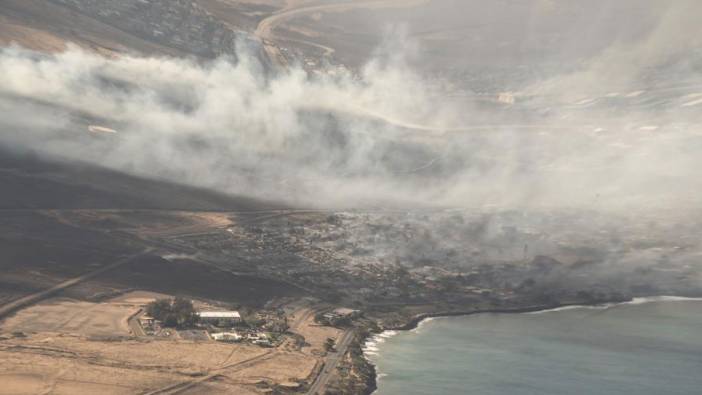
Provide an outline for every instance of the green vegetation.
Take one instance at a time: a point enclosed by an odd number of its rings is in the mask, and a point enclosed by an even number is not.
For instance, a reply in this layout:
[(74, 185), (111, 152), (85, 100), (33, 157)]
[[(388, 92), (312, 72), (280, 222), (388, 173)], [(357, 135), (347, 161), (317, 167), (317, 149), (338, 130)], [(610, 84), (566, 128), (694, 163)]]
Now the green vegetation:
[(162, 325), (166, 327), (189, 327), (199, 320), (191, 301), (183, 298), (176, 297), (175, 299), (159, 299), (147, 305), (146, 312), (157, 320), (161, 321)]

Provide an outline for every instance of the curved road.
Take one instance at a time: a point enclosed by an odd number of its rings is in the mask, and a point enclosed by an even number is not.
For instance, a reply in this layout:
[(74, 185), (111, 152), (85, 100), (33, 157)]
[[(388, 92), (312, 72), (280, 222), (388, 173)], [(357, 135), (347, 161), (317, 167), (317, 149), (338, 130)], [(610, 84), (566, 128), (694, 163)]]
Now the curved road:
[[(329, 55), (333, 53), (334, 49), (312, 41), (279, 37), (274, 33), (277, 27), (293, 19), (317, 13), (343, 12), (355, 9), (406, 8), (416, 6), (424, 3), (429, 0), (344, 0), (344, 1), (325, 4), (310, 4), (311, 1), (295, 2), (261, 20), (254, 33), (260, 40), (270, 60), (284, 69), (289, 67), (289, 63), (279, 46), (279, 41), (286, 40), (321, 48)], [(373, 119), (403, 128), (420, 132), (459, 133), (464, 132), (487, 131), (498, 128), (523, 129), (559, 129), (559, 126), (547, 125), (481, 125), (459, 126), (446, 126), (424, 125), (406, 121), (362, 107), (349, 105), (345, 107), (312, 105), (311, 107)]]
[[(288, 61), (282, 53), (276, 43), (277, 38), (274, 32), (275, 28), (281, 24), (292, 19), (306, 15), (318, 13), (342, 12), (358, 8), (402, 8), (414, 6), (425, 2), (428, 0), (348, 0), (343, 2), (338, 2), (327, 4), (304, 5), (310, 3), (308, 2), (297, 5), (288, 6), (274, 13), (260, 21), (254, 33), (262, 42), (265, 50), (272, 61), (285, 68), (288, 68)], [(328, 55), (334, 52), (334, 49), (311, 41), (294, 39), (294, 41), (320, 48), (322, 48)]]
[[(405, 8), (420, 5), (429, 0), (347, 0), (330, 3), (322, 3), (311, 0), (305, 1), (304, 0), (291, 3), (260, 21), (254, 33), (260, 39), (270, 61), (284, 69), (289, 67), (289, 63), (279, 46), (281, 40), (291, 41), (320, 48), (328, 55), (334, 54), (334, 49), (312, 41), (276, 36), (275, 29), (279, 26), (293, 19), (318, 13), (344, 12), (355, 9)], [(488, 131), (503, 128), (526, 130), (563, 129), (563, 125), (462, 125), (448, 126), (425, 125), (407, 121), (366, 108), (355, 106), (340, 107), (335, 105), (312, 105), (311, 107), (368, 118), (418, 132), (439, 132), (440, 134)], [(574, 128), (570, 124), (564, 128)]]

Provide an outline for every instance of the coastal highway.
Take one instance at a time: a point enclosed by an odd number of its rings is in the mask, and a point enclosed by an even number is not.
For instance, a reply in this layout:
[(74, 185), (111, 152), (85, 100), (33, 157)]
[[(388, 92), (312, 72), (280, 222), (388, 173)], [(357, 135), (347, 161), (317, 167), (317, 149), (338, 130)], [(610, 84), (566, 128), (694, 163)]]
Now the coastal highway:
[(349, 345), (354, 337), (354, 332), (351, 330), (347, 330), (342, 335), (336, 346), (336, 352), (329, 353), (326, 359), (324, 367), (320, 372), (307, 393), (309, 395), (321, 395), (325, 393), (325, 388), (332, 374), (334, 373), (337, 366), (342, 357), (346, 354)]

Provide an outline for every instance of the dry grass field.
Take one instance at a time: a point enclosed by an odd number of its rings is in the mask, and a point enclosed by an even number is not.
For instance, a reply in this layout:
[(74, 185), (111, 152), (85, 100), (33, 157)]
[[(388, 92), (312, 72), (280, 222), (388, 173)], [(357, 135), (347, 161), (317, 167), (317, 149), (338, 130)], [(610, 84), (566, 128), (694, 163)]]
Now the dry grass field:
[(191, 380), (199, 376), (203, 376), (225, 364), (235, 365), (239, 362), (264, 354), (266, 350), (255, 346), (229, 345), (212, 342), (196, 342), (165, 340), (144, 341), (140, 340), (98, 341), (74, 335), (39, 333), (27, 337), (6, 339), (0, 343), (0, 377), (4, 385), (0, 387), (0, 394), (35, 393), (84, 394), (102, 393), (106, 394), (139, 393)]
[(341, 330), (331, 327), (318, 325), (314, 321), (314, 314), (310, 314), (306, 318), (294, 331), (305, 338), (305, 342), (309, 344), (309, 348), (303, 348), (303, 351), (313, 354), (317, 354), (318, 355), (324, 351), (324, 344), (327, 338), (331, 338), (336, 339), (342, 334)]
[[(307, 379), (315, 366), (317, 360), (299, 352), (287, 352), (240, 344), (225, 344), (208, 341), (198, 342), (178, 340), (149, 340), (129, 338), (118, 340), (98, 340), (81, 335), (44, 331), (20, 336), (8, 334), (7, 330), (28, 329), (53, 329), (58, 326), (56, 316), (43, 325), (24, 321), (30, 313), (37, 313), (43, 309), (68, 310), (78, 308), (61, 301), (51, 305), (34, 307), (30, 312), (8, 321), (2, 329), (5, 334), (0, 342), (0, 376), (5, 384), (0, 390), (0, 394), (21, 393), (20, 387), (29, 393), (49, 392), (54, 393), (92, 393), (99, 392), (113, 394), (141, 392), (191, 382), (198, 387), (197, 393), (202, 393), (203, 388), (209, 388), (208, 392), (231, 392), (234, 387), (242, 387), (235, 393), (245, 393), (243, 388), (260, 383), (276, 384)], [(89, 334), (98, 322), (116, 318), (117, 311), (110, 311), (85, 322), (68, 320), (76, 325), (71, 332)], [(96, 313), (95, 309), (87, 309), (86, 314)], [(116, 333), (126, 328), (111, 328)]]
[(2, 323), (2, 330), (8, 332), (51, 332), (82, 335), (83, 336), (129, 336), (129, 330), (127, 321), (130, 316), (138, 311), (137, 307), (116, 303), (92, 303), (66, 299), (53, 299), (20, 311)]
[(294, 324), (292, 331), (305, 337), (306, 345), (300, 349), (292, 345), (292, 339), (286, 340), (280, 347), (271, 349), (245, 344), (228, 344), (211, 341), (192, 341), (173, 338), (136, 338), (129, 331), (128, 318), (151, 300), (168, 295), (136, 290), (101, 303), (93, 303), (65, 298), (53, 298), (20, 311), (2, 322), (0, 332), (0, 394), (29, 394), (44, 393), (67, 394), (130, 394), (164, 390), (167, 394), (175, 389), (182, 394), (218, 393), (255, 394), (266, 388), (275, 388), (282, 385), (294, 386), (298, 383), (310, 380), (319, 364), (324, 342), (329, 337), (336, 338), (340, 333), (337, 329), (315, 325), (313, 310), (300, 308), (290, 318)]
[(290, 352), (239, 344), (233, 345), (208, 341), (200, 342), (177, 340), (96, 340), (74, 335), (43, 332), (17, 338), (6, 334), (0, 344), (0, 394), (39, 393), (74, 394), (92, 394), (100, 392), (105, 394), (142, 393), (173, 386), (184, 386), (188, 393), (255, 393), (257, 386), (270, 387), (284, 383), (296, 382), (310, 378), (318, 359), (300, 352)]

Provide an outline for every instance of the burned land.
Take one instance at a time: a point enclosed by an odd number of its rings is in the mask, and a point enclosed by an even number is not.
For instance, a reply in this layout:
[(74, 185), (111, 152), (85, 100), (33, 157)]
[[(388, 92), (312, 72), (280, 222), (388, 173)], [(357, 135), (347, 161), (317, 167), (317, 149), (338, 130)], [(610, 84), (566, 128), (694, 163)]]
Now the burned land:
[[(4, 313), (2, 351), (7, 381), (18, 386), (52, 386), (71, 392), (74, 379), (116, 393), (178, 384), (196, 391), (224, 391), (269, 388), (285, 383), (291, 388), (305, 388), (325, 352), (324, 340), (331, 337), (343, 342), (344, 331), (355, 326), (362, 334), (370, 328), (401, 326), (417, 315), (428, 314), (545, 307), (573, 303), (598, 303), (652, 294), (698, 295), (699, 272), (693, 262), (699, 251), (694, 236), (701, 225), (691, 219), (623, 217), (618, 220), (592, 213), (437, 209), (408, 211), (374, 210), (337, 211), (238, 206), (236, 197), (219, 207), (205, 198), (196, 199), (198, 206), (188, 209), (188, 195), (200, 192), (184, 187), (178, 209), (136, 208), (127, 196), (121, 198), (110, 177), (101, 182), (93, 181), (91, 190), (115, 190), (113, 208), (43, 207), (2, 209), (2, 299), (6, 306), (88, 273), (108, 269)], [(242, 346), (209, 345), (211, 341), (187, 330), (146, 336), (134, 332), (134, 317), (140, 317), (150, 294), (142, 301), (128, 295), (145, 291), (197, 300), (204, 305), (249, 312), (260, 317), (250, 320), (275, 329), (276, 313), (284, 315), (283, 340), (273, 351)], [(331, 388), (357, 388), (364, 376), (351, 353)], [(363, 313), (365, 318), (320, 326), (315, 317), (335, 306), (346, 306)], [(144, 369), (160, 361), (138, 354), (155, 352), (160, 359), (189, 354), (186, 362)], [(131, 384), (93, 379), (100, 371), (122, 372)], [(192, 352), (211, 352), (228, 362), (199, 365)], [(81, 361), (75, 379), (59, 373), (67, 361)], [(43, 179), (64, 184), (63, 168), (46, 165), (53, 173)], [(151, 184), (153, 196), (166, 196), (178, 186)], [(292, 363), (301, 369), (280, 377), (281, 366)], [(228, 347), (233, 347), (242, 364), (225, 359)], [(14, 363), (30, 357), (35, 370), (27, 370)], [(248, 365), (258, 373), (270, 368), (264, 379), (253, 380)], [(36, 369), (57, 375), (53, 381), (38, 378)], [(171, 341), (168, 353), (149, 349)], [(26, 175), (15, 164), (12, 169), (16, 181)], [(117, 354), (96, 353), (91, 347), (108, 348)], [(85, 186), (68, 181), (72, 194)], [(248, 351), (255, 361), (245, 362)], [(199, 204), (213, 204), (204, 211)]]
[[(264, 393), (363, 394), (375, 389), (375, 370), (363, 356), (364, 339), (382, 330), (411, 328), (425, 317), (482, 312), (520, 312), (577, 304), (601, 304), (657, 295), (702, 296), (698, 167), (701, 53), (697, 3), (630, 0), (485, 2), (477, 0), (3, 0), (0, 9), (0, 82), (0, 374), (0, 393), (134, 394)], [(150, 316), (151, 305), (177, 302), (193, 310), (186, 324)]]

